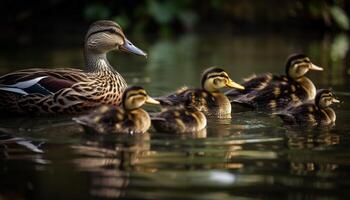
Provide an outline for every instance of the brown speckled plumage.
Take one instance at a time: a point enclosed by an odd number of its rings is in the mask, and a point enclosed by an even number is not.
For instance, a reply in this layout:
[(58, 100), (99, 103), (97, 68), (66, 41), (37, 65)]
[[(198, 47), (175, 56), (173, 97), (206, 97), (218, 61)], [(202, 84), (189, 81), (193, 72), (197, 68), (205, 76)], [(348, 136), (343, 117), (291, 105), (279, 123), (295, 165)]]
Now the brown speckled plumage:
[(182, 89), (176, 92), (164, 97), (158, 98), (163, 106), (177, 106), (194, 107), (198, 110), (204, 112), (204, 114), (208, 116), (212, 116), (224, 118), (231, 118), (231, 105), (229, 100), (219, 89), (227, 87), (235, 88), (244, 88), (231, 80), (228, 75), (224, 70), (219, 68), (214, 67), (208, 69), (204, 72), (202, 76), (201, 83), (202, 88), (188, 89)]
[(200, 111), (193, 107), (187, 107), (189, 108), (181, 107), (176, 108), (171, 108), (155, 115), (152, 119), (152, 123), (155, 129), (160, 132), (177, 133), (194, 133), (203, 130), (207, 124), (207, 120), (204, 114)]
[(35, 114), (62, 113), (67, 114), (83, 112), (96, 107), (102, 104), (115, 105), (119, 105), (121, 101), (121, 96), (127, 85), (123, 78), (109, 63), (106, 56), (108, 52), (116, 49), (120, 49), (140, 55), (145, 55), (142, 51), (133, 46), (136, 53), (122, 47), (132, 45), (125, 37), (119, 25), (114, 22), (101, 20), (96, 22), (91, 25), (85, 39), (85, 46), (84, 50), (85, 62), (85, 71), (72, 68), (51, 69), (37, 68), (21, 70), (1, 76), (0, 79), (0, 110), (5, 112)]
[(312, 81), (304, 76), (309, 70), (323, 70), (323, 69), (312, 64), (309, 58), (302, 54), (296, 54), (289, 57), (286, 64), (286, 75), (284, 76), (273, 75), (269, 73), (260, 75), (254, 75), (246, 79), (242, 85), (245, 87), (245, 90), (231, 90), (225, 93), (232, 103), (243, 105), (247, 107), (270, 111), (274, 111), (286, 108), (288, 106), (293, 105), (297, 105), (305, 101), (315, 98), (316, 93), (316, 89)]
[(330, 106), (334, 103), (338, 103), (339, 102), (331, 91), (326, 89), (323, 89), (318, 91), (315, 99), (311, 102), (306, 102), (297, 106), (293, 107), (286, 108), (285, 110), (274, 113), (276, 115), (280, 117), (286, 124), (309, 125), (313, 126), (318, 125), (333, 125), (336, 120), (336, 115), (334, 111)]
[(73, 119), (76, 121), (76, 122), (93, 131), (100, 134), (117, 133), (144, 133), (150, 128), (151, 124), (150, 118), (147, 112), (140, 107), (145, 103), (149, 103), (158, 104), (160, 103), (150, 98), (142, 87), (133, 86), (126, 89), (123, 95), (122, 102), (122, 106), (110, 106), (104, 105), (99, 107), (88, 114)]

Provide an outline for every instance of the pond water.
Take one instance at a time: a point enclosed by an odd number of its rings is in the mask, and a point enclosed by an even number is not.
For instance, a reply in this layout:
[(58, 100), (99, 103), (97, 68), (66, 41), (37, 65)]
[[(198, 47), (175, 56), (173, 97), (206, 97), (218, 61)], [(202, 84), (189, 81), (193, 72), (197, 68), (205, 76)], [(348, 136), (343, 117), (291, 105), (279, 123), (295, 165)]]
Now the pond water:
[[(251, 111), (232, 113), (232, 119), (211, 119), (205, 132), (189, 135), (172, 135), (151, 131), (141, 135), (106, 135), (100, 136), (88, 135), (68, 117), (22, 117), (0, 117), (0, 199), (110, 199), (264, 199), (349, 199), (350, 195), (350, 101), (350, 67), (349, 57), (346, 53), (349, 47), (347, 35), (332, 35), (308, 33), (265, 33), (196, 33), (180, 35), (176, 37), (154, 39), (150, 41), (145, 37), (128, 37), (135, 44), (149, 53), (148, 60), (123, 53), (110, 53), (109, 57), (112, 64), (133, 85), (143, 85), (152, 96), (162, 95), (184, 85), (198, 86), (201, 72), (209, 66), (219, 66), (227, 70), (233, 79), (239, 82), (245, 77), (253, 73), (271, 72), (279, 74), (284, 73), (284, 62), (289, 54), (297, 52), (305, 52), (314, 63), (325, 68), (325, 72), (312, 72), (308, 74), (318, 88), (332, 88), (343, 103), (335, 107), (337, 118), (336, 126), (332, 128), (292, 128), (283, 126), (280, 120), (265, 114)], [(80, 44), (57, 43), (44, 43), (0, 49), (0, 74), (27, 67), (83, 66)], [(56, 36), (47, 37), (54, 41)], [(146, 109), (155, 110), (154, 106)]]

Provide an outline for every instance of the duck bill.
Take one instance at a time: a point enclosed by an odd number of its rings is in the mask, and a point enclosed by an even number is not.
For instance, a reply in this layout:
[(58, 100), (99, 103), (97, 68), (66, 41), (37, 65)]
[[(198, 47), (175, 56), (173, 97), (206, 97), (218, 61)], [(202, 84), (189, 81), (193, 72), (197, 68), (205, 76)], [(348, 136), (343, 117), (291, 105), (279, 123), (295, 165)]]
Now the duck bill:
[(156, 105), (160, 104), (160, 102), (150, 97), (149, 96), (146, 100), (146, 103), (151, 104), (155, 104)]
[(340, 103), (340, 100), (333, 98), (332, 102), (335, 103)]
[(245, 88), (245, 87), (237, 83), (230, 79), (229, 80), (226, 85), (227, 87), (241, 89), (239, 90), (244, 90)]
[(323, 68), (313, 64), (312, 63), (309, 69), (312, 70), (319, 71), (323, 71), (324, 69)]
[(137, 47), (132, 44), (129, 40), (125, 38), (125, 41), (123, 45), (121, 46), (120, 47), (121, 50), (126, 52), (135, 54), (136, 55), (143, 56), (147, 58), (147, 54)]

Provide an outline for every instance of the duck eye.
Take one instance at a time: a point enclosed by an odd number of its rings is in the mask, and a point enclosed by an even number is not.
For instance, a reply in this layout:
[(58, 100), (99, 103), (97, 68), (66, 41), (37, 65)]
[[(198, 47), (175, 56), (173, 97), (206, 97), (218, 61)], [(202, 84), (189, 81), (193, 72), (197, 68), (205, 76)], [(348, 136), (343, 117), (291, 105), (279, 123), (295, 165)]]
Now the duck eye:
[(219, 85), (222, 81), (221, 79), (217, 78), (218, 79), (214, 79), (214, 81), (213, 81), (215, 85)]
[(112, 29), (110, 29), (106, 30), (110, 33), (115, 34), (117, 33), (116, 30)]
[(308, 68), (309, 68), (308, 64), (299, 64), (296, 68), (296, 72), (298, 73), (302, 73)]

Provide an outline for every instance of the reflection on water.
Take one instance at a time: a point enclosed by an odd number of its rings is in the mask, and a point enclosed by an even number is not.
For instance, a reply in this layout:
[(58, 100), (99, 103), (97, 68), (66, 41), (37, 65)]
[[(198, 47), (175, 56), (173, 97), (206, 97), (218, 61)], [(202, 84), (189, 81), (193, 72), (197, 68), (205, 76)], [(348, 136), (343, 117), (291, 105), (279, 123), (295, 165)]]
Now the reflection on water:
[[(288, 142), (288, 146), (291, 152), (289, 155), (291, 173), (297, 175), (304, 176), (308, 175), (321, 176), (331, 177), (334, 172), (338, 167), (337, 159), (329, 158), (329, 155), (321, 155), (326, 153), (333, 147), (340, 143), (340, 136), (332, 131), (327, 129), (315, 130), (312, 129), (304, 131), (290, 130), (287, 132)], [(321, 150), (322, 154), (316, 153)], [(302, 154), (300, 153), (302, 150)]]
[[(162, 38), (140, 47), (148, 50), (150, 57), (146, 60), (129, 55), (113, 53), (109, 55), (111, 62), (126, 78), (132, 84), (140, 84), (149, 90), (151, 95), (161, 95), (184, 85), (198, 86), (201, 72), (208, 66), (216, 65), (225, 68), (233, 78), (238, 81), (249, 74), (265, 72), (282, 73), (285, 59), (291, 52), (306, 52), (316, 64), (325, 67), (325, 72), (308, 74), (318, 87), (332, 86), (344, 103), (335, 108), (337, 115), (336, 127), (307, 128), (289, 127), (283, 126), (281, 121), (263, 113), (236, 110), (231, 119), (209, 119), (207, 128), (203, 132), (186, 135), (157, 133), (152, 130), (148, 133), (137, 135), (87, 135), (80, 126), (73, 123), (69, 117), (52, 118), (0, 117), (0, 199), (95, 199), (236, 199), (348, 199), (350, 195), (348, 189), (350, 185), (350, 141), (348, 120), (350, 116), (349, 63), (349, 39), (347, 35), (314, 35), (309, 33), (259, 34), (246, 34), (216, 33), (202, 35), (190, 34), (172, 38)], [(83, 66), (80, 47), (51, 47), (50, 52), (44, 45), (36, 48), (25, 48), (1, 49), (0, 72), (4, 73), (16, 68), (42, 66)], [(147, 38), (136, 38), (135, 43), (140, 44)], [(156, 108), (147, 107), (150, 111)]]
[(340, 143), (340, 137), (337, 133), (332, 133), (332, 130), (328, 130), (327, 128), (323, 128), (320, 130), (312, 130), (314, 129), (306, 130), (289, 130), (287, 131), (288, 143), (288, 147), (291, 149), (296, 149), (300, 150), (307, 149), (319, 149), (329, 147), (333, 145), (336, 145)]
[(143, 133), (145, 134), (131, 135), (127, 137), (123, 136), (114, 139), (120, 142), (115, 142), (112, 140), (106, 140), (106, 138), (93, 137), (87, 138), (83, 144), (73, 145), (71, 147), (78, 158), (73, 159), (74, 166), (79, 171), (85, 171), (91, 173), (91, 179), (89, 182), (89, 191), (92, 196), (114, 198), (123, 196), (125, 188), (129, 185), (129, 170), (138, 171), (137, 165), (134, 165), (143, 157), (151, 153), (150, 150), (150, 137), (149, 133)]

